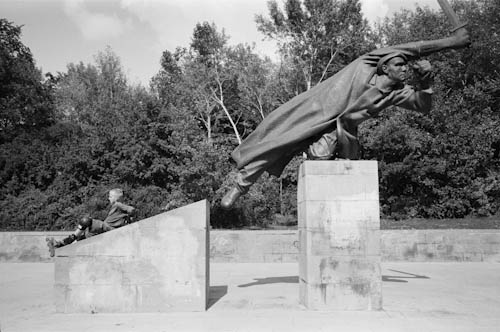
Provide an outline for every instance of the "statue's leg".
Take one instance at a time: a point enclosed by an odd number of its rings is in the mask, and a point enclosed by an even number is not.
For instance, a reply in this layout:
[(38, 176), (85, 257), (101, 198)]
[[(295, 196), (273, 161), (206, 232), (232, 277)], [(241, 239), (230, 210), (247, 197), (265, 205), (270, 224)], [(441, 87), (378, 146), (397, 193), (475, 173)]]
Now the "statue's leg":
[(337, 146), (337, 133), (335, 129), (333, 131), (325, 134), (318, 140), (310, 145), (306, 152), (307, 159), (314, 160), (329, 160), (334, 158)]
[(238, 172), (235, 186), (228, 191), (221, 201), (221, 206), (225, 209), (230, 209), (234, 204), (239, 197), (244, 194), (248, 192), (249, 188), (253, 185), (262, 174), (265, 170), (265, 165), (269, 162), (265, 160), (259, 160), (250, 163), (240, 170)]
[(261, 160), (247, 164), (243, 169), (239, 170), (236, 181), (238, 187), (242, 193), (247, 193), (249, 189), (257, 180), (263, 173), (265, 169), (263, 168), (267, 161)]
[(356, 160), (360, 158), (360, 146), (359, 141), (357, 137), (357, 126), (350, 131), (340, 128), (337, 132), (337, 138), (338, 142), (337, 149), (337, 157), (343, 159)]
[(321, 136), (320, 139), (310, 145), (306, 153), (308, 159), (315, 160), (328, 160), (337, 158), (354, 160), (359, 159), (360, 146), (357, 136), (357, 127), (350, 128), (349, 130), (339, 123), (337, 123), (337, 128), (334, 130)]

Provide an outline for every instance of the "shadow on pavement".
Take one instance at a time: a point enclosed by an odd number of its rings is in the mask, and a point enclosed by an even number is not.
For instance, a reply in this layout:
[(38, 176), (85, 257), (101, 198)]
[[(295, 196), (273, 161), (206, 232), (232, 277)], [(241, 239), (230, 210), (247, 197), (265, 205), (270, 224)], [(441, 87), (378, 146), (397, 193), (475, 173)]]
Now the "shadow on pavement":
[(258, 278), (254, 278), (255, 281), (251, 283), (246, 284), (238, 285), (238, 287), (247, 287), (259, 285), (278, 283), (298, 283), (299, 281), (299, 277), (297, 276), (287, 276), (283, 277), (278, 277)]
[(207, 308), (206, 307), (207, 310), (217, 302), (224, 296), (226, 295), (228, 290), (228, 286), (226, 285), (222, 285), (224, 286), (210, 286), (209, 289), (209, 298)]
[[(247, 287), (267, 284), (282, 283), (299, 283), (299, 276), (285, 276), (283, 277), (254, 278), (255, 281), (247, 284), (238, 285), (238, 287)], [(382, 282), (401, 282), (405, 283), (409, 281), (406, 279), (430, 279), (430, 277), (396, 270), (388, 270), (394, 272), (401, 274), (402, 275), (382, 275)]]
[(398, 273), (403, 274), (402, 276), (392, 276), (382, 275), (382, 281), (389, 282), (407, 282), (409, 281), (404, 279), (429, 279), (431, 278), (423, 275), (419, 275), (411, 273), (395, 270), (388, 269), (390, 271)]

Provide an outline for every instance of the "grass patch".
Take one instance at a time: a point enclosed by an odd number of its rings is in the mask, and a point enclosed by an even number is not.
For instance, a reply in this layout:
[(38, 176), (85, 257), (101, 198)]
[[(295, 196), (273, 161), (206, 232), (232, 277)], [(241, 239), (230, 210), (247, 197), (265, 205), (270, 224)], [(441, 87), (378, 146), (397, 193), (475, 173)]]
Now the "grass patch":
[(385, 219), (381, 220), (381, 229), (393, 230), (402, 229), (500, 229), (500, 217), (489, 217), (487, 218), (473, 218), (451, 219), (416, 219), (394, 220), (389, 220)]
[[(421, 218), (397, 220), (389, 219), (382, 219), (380, 223), (380, 228), (383, 230), (395, 230), (418, 229), (500, 229), (500, 216), (492, 216), (494, 217), (480, 218), (441, 219), (425, 219)], [(289, 225), (269, 224), (264, 227), (246, 227), (243, 229), (252, 230), (260, 229), (275, 230), (296, 230), (298, 225)]]

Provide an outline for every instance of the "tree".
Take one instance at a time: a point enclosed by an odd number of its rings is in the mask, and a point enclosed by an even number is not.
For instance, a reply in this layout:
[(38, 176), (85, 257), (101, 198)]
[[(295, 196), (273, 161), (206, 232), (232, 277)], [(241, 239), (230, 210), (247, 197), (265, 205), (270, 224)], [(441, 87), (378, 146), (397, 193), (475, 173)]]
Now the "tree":
[(182, 69), (180, 63), (179, 63), (185, 55), (186, 50), (182, 48), (177, 48), (174, 53), (167, 50), (163, 52), (160, 62), (161, 70), (152, 79), (150, 85), (153, 92), (162, 102), (164, 106), (173, 105), (181, 93), (179, 85), (182, 77)]
[(231, 84), (230, 82), (233, 77), (224, 70), (226, 58), (225, 46), (228, 39), (223, 31), (219, 33), (215, 25), (205, 22), (201, 24), (199, 22), (194, 29), (191, 47), (196, 54), (196, 58), (202, 65), (202, 67), (194, 67), (204, 79), (204, 83), (200, 91), (205, 100), (204, 103), (207, 110), (213, 109), (209, 102), (215, 102), (223, 111), (232, 128), (239, 145), (241, 142), (241, 136), (237, 127), (236, 122), (227, 106), (227, 90), (231, 89)]
[(54, 119), (54, 110), (51, 92), (51, 86), (43, 82), (41, 73), (35, 66), (32, 54), (28, 47), (21, 42), (21, 26), (17, 26), (5, 19), (0, 19), (0, 133), (5, 140), (7, 134), (11, 133), (17, 129), (29, 129), (47, 126), (53, 123)]
[[(454, 218), (472, 215), (486, 216), (498, 212), (499, 184), (499, 156), (495, 152), (500, 141), (497, 129), (500, 121), (498, 112), (499, 90), (498, 64), (491, 60), (498, 56), (499, 37), (494, 31), (499, 28), (497, 19), (500, 8), (498, 3), (486, 1), (459, 1), (454, 4), (457, 12), (469, 20), (469, 28), (474, 41), (473, 49), (434, 54), (430, 57), (435, 69), (434, 105), (430, 114), (425, 117), (396, 108), (386, 111), (380, 118), (366, 124), (361, 130), (365, 158), (376, 158), (380, 161), (381, 201), (383, 215), (398, 218), (419, 217)], [(403, 11), (386, 20), (379, 29), (383, 41), (388, 44), (394, 44), (422, 39), (441, 38), (446, 35), (449, 24), (443, 15), (427, 8), (417, 7), (415, 11)]]
[(270, 112), (278, 105), (277, 97), (280, 94), (277, 92), (279, 83), (275, 76), (278, 68), (273, 64), (269, 58), (263, 59), (253, 52), (253, 49), (247, 45), (238, 44), (228, 50), (228, 61), (231, 65), (231, 69), (236, 78), (236, 85), (238, 88), (239, 108), (245, 110), (242, 114), (244, 118), (243, 130), (242, 135), (244, 136), (249, 129), (253, 129)]
[(98, 111), (98, 78), (99, 74), (97, 69), (94, 65), (88, 64), (86, 65), (81, 62), (77, 64), (71, 63), (67, 65), (67, 73), (60, 73), (56, 80), (56, 84), (57, 88), (55, 92), (55, 99), (59, 117), (63, 120), (74, 122), (82, 126), (96, 126), (99, 122), (97, 113)]
[(108, 46), (104, 51), (100, 51), (95, 57), (95, 64), (68, 64), (66, 73), (60, 73), (57, 78), (56, 101), (58, 112), (63, 120), (74, 121), (87, 130), (93, 131), (102, 137), (108, 136), (118, 129), (123, 127), (124, 119), (124, 113), (122, 109), (123, 102), (126, 98), (128, 86), (119, 57)]
[(282, 55), (286, 61), (290, 61), (297, 75), (294, 87), (296, 95), (310, 88), (333, 74), (362, 54), (373, 48), (373, 44), (370, 40), (370, 29), (366, 20), (362, 18), (361, 7), (358, 0), (306, 0), (302, 2), (298, 0), (286, 0), (284, 11), (279, 8), (277, 2), (273, 0), (268, 3), (270, 19), (260, 15), (256, 16), (257, 28), (268, 37), (277, 41)]

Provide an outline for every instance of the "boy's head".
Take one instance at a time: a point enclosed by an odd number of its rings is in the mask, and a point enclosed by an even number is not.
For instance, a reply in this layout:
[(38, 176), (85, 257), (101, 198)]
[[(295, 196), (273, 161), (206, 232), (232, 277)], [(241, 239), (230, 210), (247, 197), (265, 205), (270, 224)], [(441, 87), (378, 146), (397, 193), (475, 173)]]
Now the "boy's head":
[(116, 188), (109, 191), (109, 195), (108, 198), (111, 204), (113, 204), (118, 201), (120, 200), (123, 195), (123, 190), (118, 188)]

